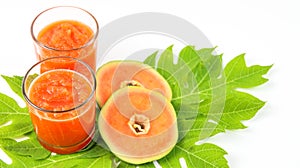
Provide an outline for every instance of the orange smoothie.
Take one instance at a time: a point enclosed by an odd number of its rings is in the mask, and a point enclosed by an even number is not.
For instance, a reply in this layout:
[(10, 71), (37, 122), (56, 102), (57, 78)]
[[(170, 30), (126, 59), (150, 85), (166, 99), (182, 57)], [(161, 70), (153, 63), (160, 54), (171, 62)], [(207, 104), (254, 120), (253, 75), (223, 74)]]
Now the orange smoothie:
[(41, 30), (37, 37), (37, 41), (44, 46), (41, 51), (37, 55), (39, 60), (42, 60), (46, 58), (57, 56), (68, 56), (79, 59), (87, 63), (91, 68), (95, 70), (96, 66), (96, 52), (97, 44), (92, 40), (94, 37), (94, 33), (92, 29), (88, 26), (80, 22), (73, 20), (60, 20), (62, 21), (57, 21), (48, 25)]
[(95, 115), (95, 100), (94, 95), (90, 97), (93, 89), (89, 81), (82, 75), (74, 71), (63, 69), (56, 70), (50, 70), (40, 75), (32, 81), (28, 90), (28, 96), (32, 103), (39, 109), (28, 105), (31, 118), (35, 131), (40, 142), (45, 148), (53, 152), (62, 154), (73, 153), (85, 147), (92, 139), (94, 133)]

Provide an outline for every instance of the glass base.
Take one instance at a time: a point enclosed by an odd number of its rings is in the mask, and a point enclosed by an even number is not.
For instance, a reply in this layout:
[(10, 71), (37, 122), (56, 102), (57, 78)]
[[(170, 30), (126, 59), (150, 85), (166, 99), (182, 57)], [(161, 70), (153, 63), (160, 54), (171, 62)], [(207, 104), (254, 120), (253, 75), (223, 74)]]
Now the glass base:
[(37, 138), (40, 144), (46, 149), (52, 152), (59, 154), (69, 154), (74, 153), (83, 149), (92, 141), (95, 133), (95, 129), (94, 128), (90, 135), (85, 139), (79, 143), (76, 144), (72, 146), (54, 146), (44, 142), (38, 138)]

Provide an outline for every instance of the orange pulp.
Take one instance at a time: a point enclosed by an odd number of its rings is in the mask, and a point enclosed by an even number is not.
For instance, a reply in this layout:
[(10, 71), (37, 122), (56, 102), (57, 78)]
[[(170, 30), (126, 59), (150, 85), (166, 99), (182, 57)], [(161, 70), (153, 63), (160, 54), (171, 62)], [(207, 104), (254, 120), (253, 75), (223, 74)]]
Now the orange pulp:
[(60, 20), (62, 21), (57, 21), (50, 24), (43, 28), (39, 33), (37, 39), (43, 46), (41, 50), (37, 55), (39, 60), (43, 60), (43, 59), (55, 56), (68, 56), (82, 60), (88, 64), (91, 68), (95, 70), (96, 66), (96, 49), (97, 47), (95, 42), (90, 42), (94, 36), (93, 30), (88, 26), (80, 22), (73, 20)]
[(45, 72), (33, 80), (29, 88), (28, 94), (31, 101), (37, 108), (33, 108), (33, 106), (29, 106), (30, 115), (34, 126), (35, 131), (40, 142), (45, 148), (53, 152), (64, 154), (75, 152), (85, 147), (92, 139), (94, 133), (95, 115), (95, 100), (94, 95), (90, 98), (93, 88), (86, 78), (78, 73), (70, 70), (61, 69), (57, 70), (53, 70)]

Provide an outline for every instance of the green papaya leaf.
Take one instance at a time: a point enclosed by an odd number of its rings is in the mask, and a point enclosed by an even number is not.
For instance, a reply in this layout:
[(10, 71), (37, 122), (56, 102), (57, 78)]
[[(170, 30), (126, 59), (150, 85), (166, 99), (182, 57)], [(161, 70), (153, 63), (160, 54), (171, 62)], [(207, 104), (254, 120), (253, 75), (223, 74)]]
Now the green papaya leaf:
[(21, 76), (12, 76), (12, 77), (4, 75), (1, 75), (4, 80), (5, 78), (5, 80), (10, 87), (14, 93), (15, 93), (21, 98), (24, 100), (22, 92), (22, 83), (23, 77)]
[(21, 136), (33, 130), (33, 128), (28, 111), (28, 110), (25, 106), (24, 108), (20, 107), (16, 101), (10, 97), (4, 94), (0, 93), (0, 126), (1, 124), (0, 128), (0, 139), (3, 138), (13, 138)]

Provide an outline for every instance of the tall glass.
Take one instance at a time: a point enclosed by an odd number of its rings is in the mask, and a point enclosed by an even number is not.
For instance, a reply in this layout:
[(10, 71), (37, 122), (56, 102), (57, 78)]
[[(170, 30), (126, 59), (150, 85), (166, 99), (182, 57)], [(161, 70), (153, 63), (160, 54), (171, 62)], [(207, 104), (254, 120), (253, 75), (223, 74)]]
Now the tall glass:
[[(42, 60), (31, 67), (26, 74), (23, 80), (22, 87), (23, 95), (27, 104), (32, 122), (40, 144), (47, 149), (53, 152), (61, 154), (66, 154), (73, 153), (82, 149), (88, 145), (92, 140), (95, 130), (96, 105), (95, 98), (96, 79), (95, 78), (94, 71), (84, 62), (71, 57), (53, 57)], [(71, 64), (73, 67), (66, 68), (59, 65)]]
[(61, 56), (68, 56), (80, 59), (87, 63), (95, 72), (96, 66), (96, 62), (97, 40), (99, 30), (98, 23), (96, 19), (92, 14), (85, 10), (77, 7), (69, 6), (57, 6), (46, 10), (37, 15), (33, 21), (31, 27), (31, 35), (33, 39), (34, 43), (35, 50), (38, 60), (42, 60), (50, 57)]

